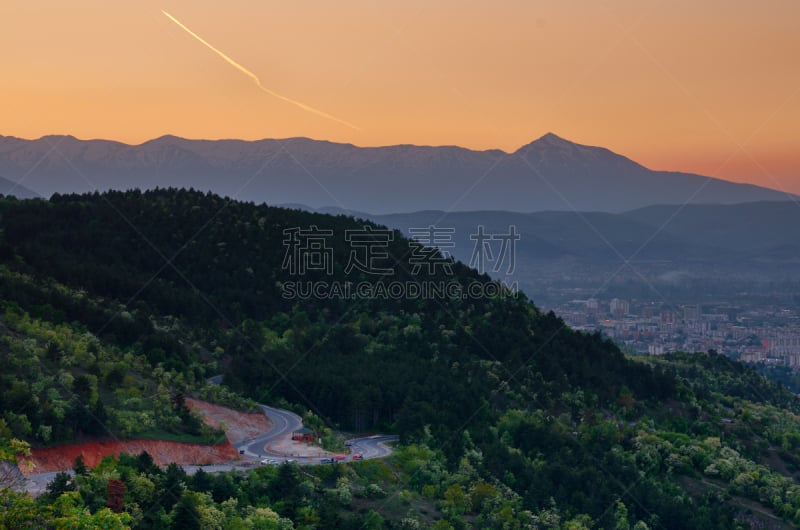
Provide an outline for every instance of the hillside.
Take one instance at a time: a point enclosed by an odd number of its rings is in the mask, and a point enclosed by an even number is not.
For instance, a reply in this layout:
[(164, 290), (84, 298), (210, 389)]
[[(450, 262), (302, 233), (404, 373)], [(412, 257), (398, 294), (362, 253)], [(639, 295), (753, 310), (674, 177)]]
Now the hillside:
[[(755, 202), (738, 205), (686, 205), (678, 213), (676, 208), (662, 205), (649, 207), (625, 213), (624, 217), (655, 228), (663, 226), (664, 236), (678, 238), (688, 244), (703, 245), (732, 252), (739, 252), (741, 256), (756, 257), (761, 261), (796, 260), (800, 257), (800, 249), (793, 228), (800, 224), (800, 209), (797, 202)], [(652, 245), (657, 246), (662, 242), (657, 239)]]
[[(41, 446), (98, 438), (170, 438), (188, 442), (213, 443), (224, 441), (223, 433), (203, 426), (200, 417), (191, 413), (183, 398), (189, 388), (199, 388), (195, 374), (177, 360), (155, 367), (128, 340), (135, 333), (138, 340), (169, 347), (176, 340), (147, 320), (136, 319), (121, 305), (86, 296), (85, 292), (70, 289), (49, 279), (45, 282), (10, 270), (4, 264), (0, 269), (0, 357), (4, 366), (0, 404), (3, 425), (15, 436)], [(121, 320), (118, 325), (108, 324), (103, 335), (92, 333), (86, 327), (98, 329), (115, 316)], [(181, 372), (169, 366), (180, 366)]]
[(732, 258), (776, 262), (795, 260), (800, 254), (793, 229), (800, 220), (800, 209), (795, 202), (758, 202), (730, 205), (659, 205), (617, 214), (594, 212), (540, 212), (524, 214), (505, 211), (448, 212), (440, 211), (424, 211), (405, 214), (373, 215), (362, 213), (350, 214), (369, 218), (379, 223), (406, 231), (411, 227), (434, 225), (455, 228), (456, 255), (467, 260), (473, 246), (468, 237), (482, 224), (489, 233), (501, 233), (513, 224), (522, 236), (517, 246), (521, 256), (539, 259), (579, 258), (587, 263), (602, 261), (618, 261), (617, 251), (625, 257), (634, 255), (641, 260), (704, 261), (718, 265)]
[(0, 176), (0, 195), (15, 197), (21, 199), (35, 198), (39, 197), (38, 195), (24, 186)]
[[(316, 413), (327, 426), (358, 432), (397, 432), (402, 444), (390, 461), (314, 468), (266, 467), (250, 474), (233, 473), (187, 479), (177, 468), (155, 471), (144, 458), (119, 457), (53, 486), (39, 513), (57, 510), (59, 493), (80, 509), (101, 515), (111, 477), (130, 491), (122, 506), (137, 528), (163, 528), (189, 517), (196, 525), (213, 519), (236, 528), (260, 514), (279, 528), (590, 528), (682, 528), (785, 527), (800, 522), (799, 400), (749, 369), (714, 354), (677, 354), (643, 362), (625, 357), (609, 340), (569, 330), (555, 314), (541, 312), (522, 295), (514, 295), (461, 264), (438, 261), (440, 256), (376, 225), (354, 219), (237, 202), (196, 191), (159, 191), (56, 196), (47, 201), (0, 200), (4, 364), (15, 367), (4, 374), (2, 402), (5, 441), (13, 435), (41, 445), (48, 425), (61, 439), (98, 436), (99, 425), (78, 422), (85, 407), (105, 408), (110, 418), (165, 416), (155, 427), (180, 431), (191, 423), (181, 392), (201, 391), (205, 377), (222, 371), (225, 387), (263, 403), (283, 399)], [(289, 260), (297, 229), (323, 239), (331, 251), (301, 275)], [(353, 234), (381, 243), (368, 271), (351, 269)], [(389, 284), (421, 286), (443, 281), (451, 295), (389, 296)], [(23, 403), (70, 402), (62, 431), (56, 430), (50, 407), (24, 408)], [(365, 284), (364, 296), (337, 295), (330, 285)], [(0, 518), (21, 515), (9, 508), (29, 506), (17, 498), (0, 509)], [(327, 286), (307, 296), (292, 281)], [(413, 270), (420, 255), (440, 266)], [(101, 427), (113, 430), (132, 424), (106, 422)], [(154, 380), (156, 400), (142, 387)]]
[[(784, 282), (783, 286), (799, 280), (797, 264), (800, 252), (794, 228), (800, 221), (800, 210), (794, 202), (756, 202), (730, 205), (658, 205), (622, 213), (552, 211), (529, 213), (502, 211), (449, 212), (436, 210), (380, 215), (331, 208), (319, 209), (320, 212), (364, 218), (399, 230), (411, 237), (411, 229), (430, 226), (452, 229), (452, 236), (443, 241), (442, 248), (464, 263), (472, 262), (476, 248), (475, 236), (481, 226), (487, 234), (506, 234), (512, 226), (520, 238), (514, 245), (513, 270), (508, 274), (509, 264), (487, 263), (483, 269), (511, 284), (515, 281), (527, 293), (551, 307), (573, 300), (572, 289), (579, 287), (596, 296), (600, 278), (616, 278), (618, 283), (610, 287), (618, 297), (622, 288), (631, 288), (627, 296), (651, 297), (651, 285), (671, 300), (677, 286), (674, 278), (679, 277), (694, 282), (687, 288), (695, 302), (703, 296), (749, 290), (763, 282)], [(501, 246), (495, 241), (493, 247), (496, 252)]]
[(603, 148), (577, 144), (549, 133), (511, 153), (498, 150), (476, 151), (455, 146), (426, 146), (400, 145), (380, 147), (364, 147), (300, 138), (256, 140), (191, 140), (167, 135), (135, 146), (107, 140), (80, 140), (70, 136), (47, 136), (34, 140), (0, 136), (0, 174), (15, 180), (25, 175), (25, 185), (46, 198), (52, 194), (162, 187), (193, 188), (256, 203), (300, 203), (316, 208), (330, 206), (379, 214), (425, 210), (469, 211), (478, 210), (502, 210), (525, 213), (544, 210), (621, 212), (656, 204), (731, 204), (756, 201), (784, 201), (796, 198), (774, 190), (692, 174), (651, 170), (627, 158)]
[[(4, 221), (5, 254), (18, 256), (20, 271), (45, 276), (105, 298), (123, 301), (133, 300), (130, 311), (135, 326), (128, 326), (120, 318), (100, 319), (88, 330), (110, 334), (130, 345), (138, 344), (149, 362), (175, 367), (192, 363), (194, 354), (185, 345), (188, 340), (203, 345), (229, 377), (227, 382), (236, 389), (266, 391), (315, 408), (324, 416), (360, 429), (379, 427), (385, 422), (407, 421), (420, 428), (427, 418), (405, 415), (417, 384), (427, 399), (458, 395), (462, 390), (451, 388), (450, 364), (481, 359), (504, 364), (510, 373), (529, 366), (534, 351), (539, 370), (568, 378), (557, 385), (574, 385), (597, 379), (597, 393), (608, 394), (605, 383), (623, 384), (618, 368), (635, 370), (609, 343), (599, 346), (608, 354), (602, 366), (589, 368), (586, 349), (595, 348), (593, 339), (569, 332), (554, 315), (542, 315), (522, 297), (481, 297), (469, 300), (451, 297), (385, 299), (372, 297), (350, 300), (337, 297), (286, 298), (280, 284), (299, 280), (282, 266), (285, 256), (283, 229), (316, 226), (331, 229), (332, 275), (310, 269), (301, 281), (354, 282), (448, 282), (466, 291), (470, 283), (482, 287), (491, 281), (456, 263), (451, 277), (442, 266), (413, 275), (410, 257), (417, 252), (398, 233), (388, 245), (386, 258), (373, 265), (396, 268), (390, 279), (358, 271), (344, 273), (350, 253), (344, 231), (365, 226), (350, 219), (233, 202), (200, 193), (160, 191), (57, 197), (48, 202), (7, 203), (0, 211)], [(159, 330), (149, 322), (154, 315), (181, 323), (194, 336), (181, 342), (174, 332), (158, 341), (148, 338)], [(553, 354), (547, 337), (563, 333), (562, 341), (575, 347)], [(280, 374), (294, 366), (291, 380), (280, 379)], [(427, 366), (422, 381), (412, 366)], [(501, 330), (490, 314), (507, 322)], [(393, 373), (391, 381), (379, 381), (383, 374)], [(347, 365), (335, 361), (339, 358), (349, 359)], [(651, 393), (644, 382), (635, 384)], [(473, 321), (469, 329), (460, 322)]]

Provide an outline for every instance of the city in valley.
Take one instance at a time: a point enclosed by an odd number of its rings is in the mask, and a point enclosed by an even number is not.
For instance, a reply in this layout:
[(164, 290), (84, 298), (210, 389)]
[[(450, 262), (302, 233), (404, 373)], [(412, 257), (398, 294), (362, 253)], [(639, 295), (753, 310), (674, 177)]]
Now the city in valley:
[(776, 304), (767, 304), (756, 307), (746, 307), (726, 303), (706, 305), (702, 304), (670, 305), (653, 301), (616, 298), (589, 298), (569, 301), (553, 309), (572, 327), (586, 331), (599, 331), (630, 353), (658, 355), (673, 351), (702, 352), (713, 350), (744, 362), (780, 365), (800, 369), (800, 316), (796, 309)]

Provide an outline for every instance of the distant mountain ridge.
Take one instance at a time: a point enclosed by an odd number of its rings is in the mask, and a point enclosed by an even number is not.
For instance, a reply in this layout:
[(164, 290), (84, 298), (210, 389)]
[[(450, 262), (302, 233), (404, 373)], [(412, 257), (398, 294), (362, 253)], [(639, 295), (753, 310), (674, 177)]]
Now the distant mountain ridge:
[(436, 209), (408, 213), (376, 215), (331, 207), (315, 209), (299, 204), (286, 204), (280, 206), (334, 215), (344, 215), (368, 220), (399, 230), (411, 238), (410, 229), (431, 226), (454, 229), (455, 256), (467, 262), (475, 244), (468, 238), (482, 225), (488, 233), (504, 233), (512, 224), (522, 236), (518, 246), (521, 256), (540, 259), (578, 258), (590, 261), (619, 258), (617, 252), (626, 257), (633, 255), (641, 259), (697, 260), (720, 261), (732, 259), (763, 260), (800, 259), (800, 244), (797, 240), (795, 227), (800, 224), (800, 203), (785, 201), (781, 202), (758, 202), (728, 205), (655, 205), (622, 213), (546, 211), (529, 213), (501, 211), (444, 212)]
[(254, 202), (306, 204), (314, 208), (330, 206), (379, 214), (425, 210), (499, 210), (526, 212), (550, 210), (622, 212), (656, 204), (732, 204), (745, 202), (786, 200), (792, 197), (776, 190), (685, 173), (654, 171), (607, 149), (577, 144), (549, 133), (510, 154), (500, 150), (477, 151), (455, 146), (434, 147), (407, 145), (364, 147), (302, 138), (253, 140), (190, 140), (168, 135), (135, 146), (107, 140), (80, 140), (70, 136), (47, 136), (34, 140), (0, 136), (0, 173), (13, 181), (25, 176), (25, 185), (40, 195), (114, 189), (169, 187), (192, 188)]
[[(502, 211), (449, 212), (429, 210), (400, 214), (377, 215), (335, 208), (319, 208), (316, 212), (364, 219), (399, 230), (407, 237), (413, 237), (412, 228), (424, 229), (429, 226), (451, 230), (441, 248), (465, 263), (472, 263), (477, 246), (473, 236), (482, 226), (486, 234), (507, 234), (512, 225), (520, 238), (515, 245), (515, 272), (505, 280), (517, 280), (530, 293), (540, 294), (550, 279), (578, 271), (592, 271), (598, 277), (608, 277), (628, 260), (634, 264), (635, 271), (647, 274), (653, 282), (662, 273), (687, 277), (722, 278), (758, 277), (760, 281), (798, 279), (797, 266), (800, 262), (800, 244), (797, 240), (796, 228), (800, 223), (800, 202), (785, 201), (781, 202), (758, 202), (728, 205), (656, 205), (621, 213), (552, 211), (525, 213)], [(315, 210), (306, 206), (294, 204), (284, 207)], [(504, 269), (492, 274), (504, 276)]]
[(8, 179), (0, 177), (0, 195), (12, 196), (20, 199), (37, 198), (39, 195), (22, 185)]

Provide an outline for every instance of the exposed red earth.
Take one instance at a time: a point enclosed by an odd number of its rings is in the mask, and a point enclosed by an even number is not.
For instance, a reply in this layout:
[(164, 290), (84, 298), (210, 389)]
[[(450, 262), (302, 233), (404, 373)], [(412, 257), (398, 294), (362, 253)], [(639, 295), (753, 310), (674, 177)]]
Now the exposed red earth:
[(191, 409), (200, 412), (204, 417), (204, 422), (216, 428), (223, 421), (228, 440), (224, 443), (215, 445), (203, 445), (169, 441), (147, 440), (115, 440), (97, 441), (44, 448), (33, 448), (29, 460), (33, 465), (19, 465), (21, 471), (26, 475), (72, 469), (76, 458), (82, 454), (86, 466), (90, 468), (96, 466), (105, 456), (125, 453), (136, 455), (146, 450), (158, 465), (165, 465), (173, 462), (182, 465), (204, 465), (226, 463), (239, 459), (239, 453), (232, 444), (255, 436), (269, 430), (271, 424), (268, 418), (261, 413), (243, 413), (228, 408), (189, 398), (185, 401)]
[(86, 466), (90, 468), (96, 466), (105, 456), (126, 453), (134, 455), (147, 451), (158, 465), (165, 465), (172, 462), (184, 465), (195, 464), (202, 465), (227, 462), (238, 458), (238, 451), (228, 442), (216, 445), (205, 445), (153, 440), (113, 440), (90, 442), (45, 448), (33, 449), (30, 459), (35, 466), (19, 465), (24, 475), (72, 469), (76, 458), (82, 454)]
[(186, 403), (189, 408), (200, 413), (204, 418), (204, 422), (213, 427), (219, 427), (222, 421), (225, 425), (225, 431), (229, 442), (234, 444), (257, 436), (271, 429), (271, 422), (262, 412), (244, 413), (222, 406), (186, 397)]

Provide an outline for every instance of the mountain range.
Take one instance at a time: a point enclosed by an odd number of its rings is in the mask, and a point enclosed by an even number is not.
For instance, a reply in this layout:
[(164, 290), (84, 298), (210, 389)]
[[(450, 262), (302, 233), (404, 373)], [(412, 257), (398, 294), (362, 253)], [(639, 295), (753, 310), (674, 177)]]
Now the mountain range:
[[(405, 214), (374, 215), (352, 212), (347, 213), (398, 229), (411, 236), (410, 228), (433, 226), (454, 229), (454, 240), (470, 249), (474, 246), (467, 237), (483, 225), (487, 233), (501, 234), (513, 225), (521, 236), (519, 247), (525, 255), (540, 258), (567, 258), (618, 259), (622, 257), (655, 260), (717, 260), (746, 257), (750, 259), (777, 257), (800, 259), (800, 245), (797, 241), (795, 228), (800, 222), (800, 206), (793, 202), (755, 202), (735, 205), (656, 205), (617, 214), (601, 212), (537, 212), (528, 214), (498, 211), (457, 212), (427, 211)], [(331, 208), (324, 213), (336, 213)]]
[(455, 146), (434, 147), (407, 145), (364, 147), (301, 138), (257, 140), (190, 140), (167, 135), (135, 146), (107, 140), (80, 140), (70, 136), (45, 136), (34, 141), (0, 135), (0, 174), (28, 189), (17, 187), (15, 194), (32, 193), (42, 195), (114, 189), (150, 189), (158, 187), (194, 188), (252, 202), (273, 204), (300, 203), (316, 208), (328, 206), (380, 214), (426, 210), (462, 211), (479, 210), (530, 212), (547, 210), (621, 212), (658, 204), (729, 204), (759, 201), (781, 201), (794, 197), (775, 190), (687, 173), (654, 171), (604, 148), (580, 145), (549, 133), (511, 153), (498, 150), (477, 151)]
[[(406, 237), (428, 237), (427, 227), (434, 227), (437, 241), (432, 244), (470, 266), (481, 268), (476, 258), (483, 253), (476, 238), (481, 227), (486, 235), (500, 237), (485, 243), (490, 249), (481, 271), (517, 285), (539, 301), (545, 302), (545, 292), (554, 282), (565, 285), (598, 287), (611, 278), (673, 288), (677, 281), (692, 279), (696, 295), (711, 283), (728, 282), (726, 289), (731, 290), (734, 282), (743, 281), (752, 286), (754, 282), (797, 282), (800, 247), (796, 235), (796, 226), (800, 225), (800, 203), (789, 201), (776, 202), (757, 202), (727, 205), (655, 205), (621, 213), (550, 211), (527, 213), (495, 211), (447, 212), (436, 210), (380, 215), (335, 208), (316, 209), (318, 213), (343, 215), (373, 222), (398, 230)], [(512, 228), (519, 237), (510, 253), (501, 258), (503, 236)], [(311, 207), (294, 204), (285, 207), (314, 211)], [(564, 302), (560, 294), (546, 302)]]

